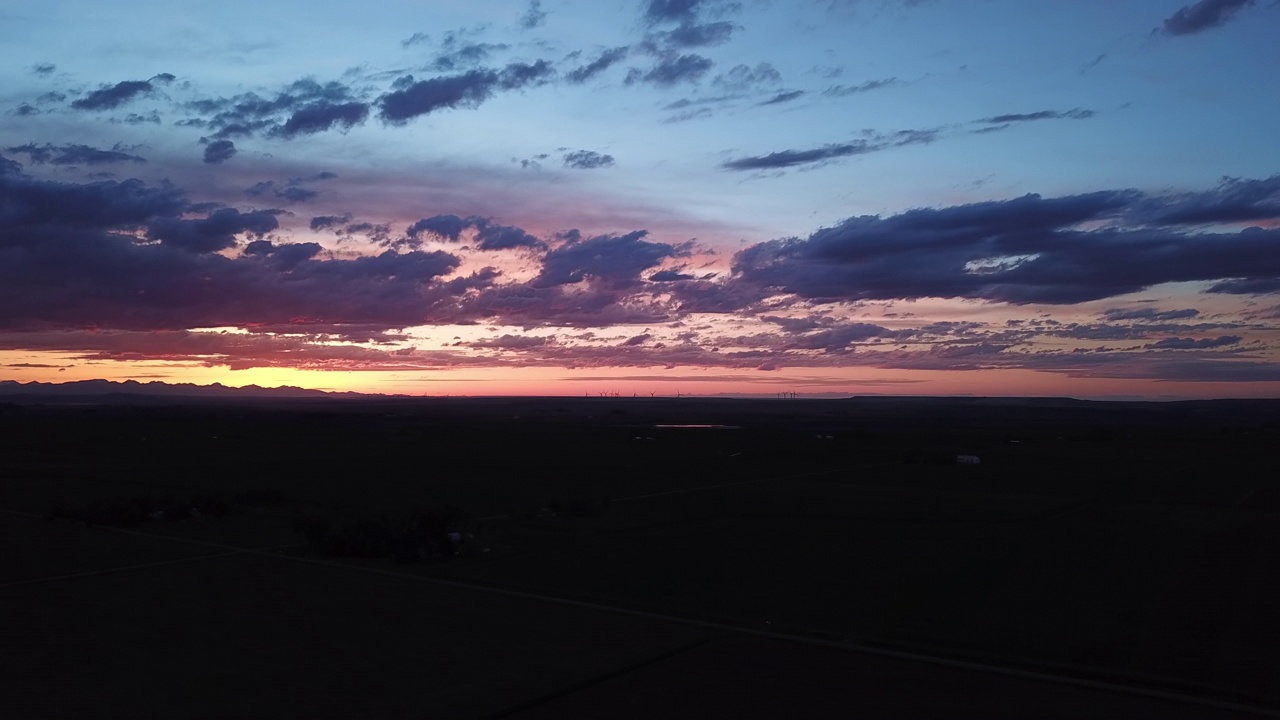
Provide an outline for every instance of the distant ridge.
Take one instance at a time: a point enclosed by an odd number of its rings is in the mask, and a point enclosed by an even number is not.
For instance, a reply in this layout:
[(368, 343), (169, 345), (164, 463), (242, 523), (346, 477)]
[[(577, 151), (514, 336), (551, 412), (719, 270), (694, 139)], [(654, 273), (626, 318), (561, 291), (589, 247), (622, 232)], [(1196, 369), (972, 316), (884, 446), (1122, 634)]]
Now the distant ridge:
[(242, 387), (233, 387), (220, 384), (200, 385), (188, 383), (171, 384), (158, 381), (143, 383), (131, 380), (121, 382), (96, 379), (61, 383), (46, 383), (34, 381), (25, 383), (9, 380), (0, 381), (0, 398), (12, 399), (20, 397), (40, 400), (105, 399), (111, 396), (136, 396), (147, 397), (220, 399), (250, 398), (261, 399), (358, 398), (371, 397), (360, 393), (348, 392), (337, 393), (287, 386), (272, 388), (250, 385)]

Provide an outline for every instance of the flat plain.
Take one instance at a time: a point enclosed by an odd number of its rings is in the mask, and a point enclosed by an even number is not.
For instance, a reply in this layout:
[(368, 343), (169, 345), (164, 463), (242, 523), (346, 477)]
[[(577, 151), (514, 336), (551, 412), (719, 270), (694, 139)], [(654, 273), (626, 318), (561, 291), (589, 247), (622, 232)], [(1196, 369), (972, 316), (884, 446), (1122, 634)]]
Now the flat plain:
[[(1274, 471), (1280, 439), (1280, 402), (1098, 403), (1062, 399), (882, 398), (779, 400), (616, 398), (183, 401), (126, 397), (80, 405), (17, 402), (0, 407), (0, 655), (0, 716), (221, 717), (227, 716), (642, 717), (758, 716), (1251, 717), (1280, 712), (1280, 484)], [(300, 517), (376, 518), (449, 508), (467, 539), (457, 554), (411, 562), (326, 555), (297, 532)], [(139, 498), (222, 498), (230, 512), (148, 520), (125, 527), (68, 519), (65, 510)], [(979, 465), (955, 464), (959, 455), (977, 456)]]

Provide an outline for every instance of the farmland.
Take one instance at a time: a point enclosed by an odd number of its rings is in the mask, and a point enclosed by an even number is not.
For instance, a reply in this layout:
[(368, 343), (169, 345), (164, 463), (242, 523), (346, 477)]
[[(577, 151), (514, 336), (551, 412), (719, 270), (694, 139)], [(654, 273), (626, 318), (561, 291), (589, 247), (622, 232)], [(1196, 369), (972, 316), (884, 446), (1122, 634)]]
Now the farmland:
[[(1280, 438), (1280, 402), (1159, 403), (863, 398), (838, 401), (599, 398), (179, 402), (172, 399), (70, 406), (14, 404), (0, 411), (5, 450), (0, 462), (0, 603), (5, 664), (0, 713), (12, 717), (111, 714), (194, 717), (296, 712), (457, 717), (697, 716), (732, 707), (736, 716), (846, 716), (857, 708), (1051, 717), (1227, 717), (1279, 709), (1280, 638), (1280, 488), (1267, 468)], [(445, 510), (464, 541), (409, 558), (349, 557), (307, 543), (300, 521), (377, 523), (407, 512)], [(227, 510), (97, 523), (85, 509), (129, 502), (189, 506), (195, 498), (217, 499)], [(980, 466), (955, 465), (958, 453), (980, 456)]]

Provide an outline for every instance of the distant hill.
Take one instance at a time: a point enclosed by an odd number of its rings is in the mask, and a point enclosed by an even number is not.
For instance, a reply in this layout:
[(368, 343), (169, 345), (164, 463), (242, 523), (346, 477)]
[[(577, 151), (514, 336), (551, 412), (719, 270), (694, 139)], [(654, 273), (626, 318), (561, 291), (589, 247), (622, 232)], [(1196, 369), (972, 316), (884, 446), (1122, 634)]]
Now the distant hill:
[(288, 386), (270, 388), (253, 385), (233, 387), (220, 384), (200, 385), (185, 383), (172, 384), (157, 381), (142, 383), (132, 380), (120, 382), (105, 380), (88, 380), (62, 383), (22, 382), (7, 380), (0, 382), (0, 399), (60, 402), (93, 401), (105, 401), (115, 398), (121, 399), (136, 398), (264, 399), (361, 398), (370, 396), (350, 392), (334, 393)]

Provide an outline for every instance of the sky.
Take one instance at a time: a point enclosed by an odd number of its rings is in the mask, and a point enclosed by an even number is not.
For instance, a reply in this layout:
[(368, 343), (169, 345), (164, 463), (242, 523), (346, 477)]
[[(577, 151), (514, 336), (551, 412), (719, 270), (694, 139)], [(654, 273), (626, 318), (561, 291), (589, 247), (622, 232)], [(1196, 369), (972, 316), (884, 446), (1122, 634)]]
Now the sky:
[(0, 21), (0, 379), (51, 382), (102, 379), (301, 387), (415, 395), (992, 395), (1146, 398), (1280, 397), (1280, 2), (1269, 0), (1045, 0), (387, 0), (374, 4), (329, 2), (6, 0)]

